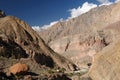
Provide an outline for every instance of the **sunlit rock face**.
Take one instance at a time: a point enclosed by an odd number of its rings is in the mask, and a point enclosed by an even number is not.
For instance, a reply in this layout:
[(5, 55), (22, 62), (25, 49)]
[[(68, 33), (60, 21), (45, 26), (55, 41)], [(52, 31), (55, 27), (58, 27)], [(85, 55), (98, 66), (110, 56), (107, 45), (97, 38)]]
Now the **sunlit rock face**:
[(114, 30), (108, 27), (108, 26), (114, 24), (112, 23), (116, 23), (120, 21), (120, 2), (110, 5), (106, 5), (99, 7), (93, 9), (88, 12), (77, 17), (69, 20), (67, 21), (59, 22), (45, 30), (40, 31), (39, 33), (41, 36), (45, 41), (54, 51), (59, 53), (65, 56), (65, 57), (69, 57), (70, 59), (74, 61), (78, 64), (82, 64), (83, 62), (86, 66), (86, 63), (91, 62), (94, 55), (95, 54), (100, 51), (106, 46), (113, 42), (117, 39), (119, 38), (119, 31), (116, 31), (117, 29)]
[(119, 75), (120, 76), (119, 74), (120, 70), (119, 66), (120, 64), (120, 40), (119, 40), (115, 42), (105, 48), (97, 54), (96, 54), (94, 59), (93, 64), (91, 67), (89, 74), (92, 79), (93, 80), (118, 80), (120, 79)]
[(88, 38), (88, 40), (84, 41), (80, 41), (80, 35), (75, 35), (77, 36), (69, 37), (65, 37), (59, 40), (56, 40), (50, 43), (52, 49), (54, 49), (54, 51), (58, 52), (66, 57), (67, 57), (73, 61), (78, 65), (79, 65), (79, 66), (83, 64), (84, 61), (84, 64), (90, 63), (92, 60), (92, 58), (96, 52), (100, 51), (102, 48), (106, 46), (106, 44), (103, 39), (91, 37), (92, 38)]
[[(5, 16), (7, 17), (0, 18), (0, 57), (2, 57), (10, 59), (14, 59), (18, 61), (18, 63), (21, 59), (22, 58), (28, 59), (29, 61), (27, 62), (28, 64), (31, 59), (33, 61), (33, 65), (39, 64), (37, 65), (42, 66), (44, 65), (45, 67), (54, 68), (58, 67), (63, 68), (67, 70), (75, 70), (76, 66), (70, 61), (64, 57), (56, 53), (50, 48), (45, 43), (39, 35), (27, 24), (23, 21), (13, 16)], [(1, 63), (4, 61), (0, 60), (0, 64)], [(24, 62), (25, 62), (24, 59), (21, 60)], [(6, 65), (7, 67), (7, 64)]]

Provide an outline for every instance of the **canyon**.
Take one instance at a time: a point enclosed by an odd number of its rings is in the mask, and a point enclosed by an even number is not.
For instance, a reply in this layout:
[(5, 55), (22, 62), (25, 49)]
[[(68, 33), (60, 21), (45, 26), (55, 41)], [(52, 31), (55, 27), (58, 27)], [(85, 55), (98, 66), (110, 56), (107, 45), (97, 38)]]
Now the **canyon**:
[[(52, 26), (47, 29), (40, 31), (38, 31), (39, 34), (52, 49), (56, 52), (61, 54), (66, 57), (67, 57), (74, 62), (79, 66), (81, 67), (85, 66), (87, 67), (86, 63), (91, 63), (92, 61), (93, 56), (100, 51), (105, 47), (112, 43), (113, 42), (117, 39), (119, 39), (119, 31), (120, 11), (119, 6), (120, 8), (120, 4), (119, 2), (111, 5), (105, 5), (91, 9), (90, 11), (75, 18), (71, 19), (70, 20), (61, 22), (61, 21)], [(116, 24), (118, 27), (115, 28), (113, 24)], [(112, 27), (109, 27), (110, 26)]]

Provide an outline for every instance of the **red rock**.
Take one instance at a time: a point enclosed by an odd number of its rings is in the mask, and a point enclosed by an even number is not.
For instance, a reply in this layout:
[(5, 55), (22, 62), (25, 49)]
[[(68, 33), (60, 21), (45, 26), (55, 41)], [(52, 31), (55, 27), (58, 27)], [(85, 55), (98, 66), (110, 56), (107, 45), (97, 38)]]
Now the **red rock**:
[(27, 72), (28, 70), (28, 66), (25, 64), (18, 63), (14, 65), (9, 68), (9, 70), (12, 74), (16, 74), (22, 72)]

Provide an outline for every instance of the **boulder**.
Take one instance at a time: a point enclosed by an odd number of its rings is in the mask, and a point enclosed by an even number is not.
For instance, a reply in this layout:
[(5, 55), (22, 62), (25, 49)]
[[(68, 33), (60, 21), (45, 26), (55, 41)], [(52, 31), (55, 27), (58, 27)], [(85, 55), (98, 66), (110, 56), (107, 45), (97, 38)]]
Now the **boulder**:
[(10, 73), (15, 74), (13, 75), (23, 72), (27, 72), (28, 70), (28, 66), (25, 64), (19, 63), (17, 63), (15, 64), (9, 68)]

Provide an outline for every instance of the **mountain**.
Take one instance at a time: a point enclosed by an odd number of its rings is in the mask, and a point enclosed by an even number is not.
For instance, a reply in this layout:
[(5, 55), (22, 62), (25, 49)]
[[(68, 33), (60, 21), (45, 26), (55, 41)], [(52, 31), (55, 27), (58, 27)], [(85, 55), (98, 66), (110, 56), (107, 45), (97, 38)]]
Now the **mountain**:
[[(120, 21), (120, 2), (109, 5), (105, 5), (91, 9), (90, 11), (75, 18), (68, 20), (69, 21), (59, 22), (57, 23), (51, 27), (45, 30), (40, 31), (39, 33), (41, 36), (45, 41), (54, 51), (59, 53), (65, 56), (66, 57), (68, 57), (73, 61), (79, 66), (88, 66), (85, 64), (93, 62), (92, 61), (92, 59), (95, 54), (100, 51), (105, 47), (112, 43), (117, 38), (119, 38), (119, 36), (116, 37), (115, 35), (118, 34), (118, 31), (110, 30), (107, 27), (112, 24), (117, 22)], [(114, 31), (115, 33), (112, 32)]]
[(7, 16), (6, 15), (4, 11), (0, 10), (0, 18), (3, 17)]
[[(120, 76), (119, 78), (120, 74), (119, 75), (120, 69), (119, 67), (120, 63), (120, 56), (119, 58), (120, 54), (120, 40), (117, 40), (117, 41), (111, 44), (98, 53), (94, 58), (93, 64), (90, 70), (89, 75), (92, 79), (93, 80), (120, 80)], [(119, 26), (120, 28), (120, 25)]]
[(74, 64), (70, 61), (64, 57), (56, 53), (50, 48), (49, 48), (38, 34), (27, 24), (23, 21), (13, 16), (5, 16), (0, 18), (0, 71), (2, 68), (6, 71), (8, 67), (12, 66), (14, 64), (20, 62), (29, 65), (29, 67), (30, 71), (35, 73), (38, 74), (43, 74), (44, 70), (45, 71), (49, 72), (47, 70), (63, 68), (68, 71), (71, 70), (75, 70), (76, 68), (75, 64)]
[[(84, 34), (82, 33), (93, 31), (94, 28), (96, 31), (96, 28), (101, 29), (101, 28), (117, 21), (118, 21), (120, 16), (119, 15), (119, 3), (115, 4), (113, 4), (109, 6), (106, 5), (99, 7), (93, 9), (88, 12), (77, 17), (69, 20), (67, 21), (61, 22), (60, 20), (59, 22), (48, 29), (44, 31), (40, 31), (42, 32), (40, 33), (47, 43), (51, 42), (51, 41), (56, 39), (59, 38), (70, 35), (80, 34), (80, 33)], [(114, 18), (114, 22), (113, 20)], [(117, 15), (114, 15), (115, 14)], [(49, 36), (46, 36), (47, 35)]]
[(48, 29), (46, 27), (34, 26), (32, 26), (32, 29), (38, 32), (41, 31), (46, 30), (44, 29)]
[(105, 34), (107, 34), (106, 36), (108, 37), (106, 37), (109, 41), (113, 41), (112, 42), (97, 53), (94, 56), (92, 61), (92, 65), (89, 70), (88, 74), (87, 74), (81, 77), (88, 79), (89, 80), (89, 79), (92, 80), (119, 80), (119, 74), (120, 68), (118, 67), (120, 62), (119, 55), (120, 57), (120, 51), (119, 53), (120, 47), (120, 21), (117, 22), (113, 23), (105, 27), (104, 32), (108, 32)]

